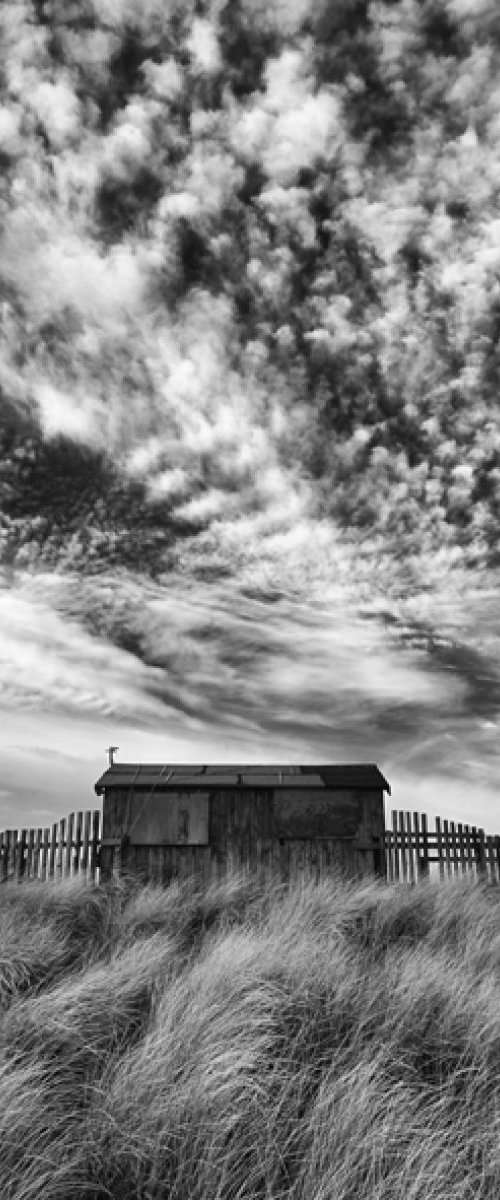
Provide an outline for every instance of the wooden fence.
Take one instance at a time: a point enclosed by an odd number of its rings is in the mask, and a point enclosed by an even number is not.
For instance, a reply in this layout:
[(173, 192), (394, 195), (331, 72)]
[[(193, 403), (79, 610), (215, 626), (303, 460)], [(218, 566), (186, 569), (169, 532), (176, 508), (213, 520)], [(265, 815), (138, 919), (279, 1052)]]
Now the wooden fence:
[(412, 883), (428, 875), (430, 863), (438, 863), (440, 878), (473, 870), (474, 875), (500, 882), (500, 835), (485, 835), (484, 829), (435, 817), (435, 831), (429, 831), (426, 814), (392, 811), (392, 829), (385, 832), (386, 865), (388, 882), (404, 880)]
[(28, 878), (49, 879), (72, 876), (78, 874), (85, 875), (88, 881), (99, 883), (100, 876), (99, 861), (101, 837), (101, 814), (99, 810), (73, 813), (48, 828), (9, 830), (0, 833), (0, 882), (13, 881), (18, 882)]
[[(406, 881), (413, 883), (429, 874), (431, 863), (438, 863), (440, 878), (473, 870), (475, 875), (500, 882), (500, 835), (486, 835), (482, 829), (436, 817), (434, 831), (429, 831), (426, 814), (392, 811), (392, 828), (385, 831), (386, 878), (388, 882)], [(10, 881), (19, 882), (26, 878), (51, 879), (81, 874), (90, 882), (100, 883), (100, 853), (102, 833), (102, 816), (99, 810), (73, 813), (48, 828), (9, 830), (0, 833), (0, 883)]]

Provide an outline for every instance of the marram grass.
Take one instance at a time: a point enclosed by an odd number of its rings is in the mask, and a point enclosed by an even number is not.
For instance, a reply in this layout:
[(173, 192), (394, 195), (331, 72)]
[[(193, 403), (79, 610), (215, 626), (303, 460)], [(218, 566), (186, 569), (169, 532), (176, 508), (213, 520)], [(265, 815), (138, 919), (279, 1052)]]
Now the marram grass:
[(500, 1185), (500, 889), (465, 877), (388, 887), (378, 882), (350, 883), (341, 878), (319, 885), (261, 888), (239, 876), (201, 892), (193, 882), (165, 889), (136, 887), (131, 881), (95, 889), (76, 879), (0, 888), (0, 1136), (3, 1200), (303, 1200), (498, 1200)]

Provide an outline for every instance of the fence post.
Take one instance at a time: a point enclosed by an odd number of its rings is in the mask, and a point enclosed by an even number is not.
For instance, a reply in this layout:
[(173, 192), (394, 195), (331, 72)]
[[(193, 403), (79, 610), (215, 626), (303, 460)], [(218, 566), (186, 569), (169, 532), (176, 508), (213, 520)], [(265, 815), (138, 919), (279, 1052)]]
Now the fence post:
[(476, 846), (478, 870), (481, 877), (485, 878), (487, 874), (487, 866), (484, 829), (478, 829), (476, 835)]
[(500, 883), (500, 835), (496, 833), (495, 838), (495, 876), (497, 882)]
[(0, 882), (3, 882), (7, 880), (8, 866), (8, 849), (6, 836), (6, 832), (2, 831), (0, 834)]
[(100, 810), (94, 810), (92, 814), (92, 828), (91, 851), (91, 857), (90, 872), (92, 883), (96, 882), (96, 872), (99, 860), (100, 838)]
[(83, 868), (87, 881), (89, 877), (89, 846), (91, 822), (91, 812), (87, 809), (83, 815), (82, 841), (83, 849)]
[(42, 852), (41, 859), (41, 880), (46, 881), (49, 877), (49, 856), (50, 834), (50, 827), (44, 827), (43, 832)]
[(16, 834), (16, 830), (7, 830), (5, 837), (7, 847), (6, 856), (7, 879), (14, 879), (15, 875), (15, 856)]
[[(420, 814), (421, 830), (418, 862), (419, 870), (419, 876), (422, 878), (428, 878), (430, 869), (429, 862), (429, 845), (427, 823), (427, 814)], [(415, 828), (418, 829), (418, 814), (415, 813)]]
[(406, 845), (405, 816), (404, 811), (399, 810), (399, 828), (401, 844), (401, 858), (402, 876), (404, 881), (407, 882), (407, 868)]
[(415, 863), (416, 855), (414, 852), (412, 845), (412, 825), (410, 812), (409, 811), (405, 813), (406, 821), (406, 839), (408, 851), (408, 878), (411, 885), (414, 885), (415, 881)]
[(82, 811), (78, 811), (76, 815), (74, 837), (74, 843), (73, 866), (74, 872), (79, 874), (81, 867), (81, 856), (82, 834)]
[(461, 867), (462, 874), (465, 874), (467, 869), (466, 864), (465, 855), (464, 832), (462, 823), (457, 823), (458, 834), (459, 856), (459, 863)]
[(465, 853), (467, 870), (469, 871), (473, 870), (475, 863), (475, 855), (473, 847), (472, 832), (468, 823), (464, 825), (464, 829), (466, 838), (466, 848)]
[(25, 874), (25, 854), (27, 839), (27, 829), (22, 829), (20, 834), (18, 830), (16, 845), (16, 878), (18, 882), (21, 882)]
[(35, 879), (39, 879), (40, 875), (40, 852), (42, 837), (42, 828), (38, 827), (35, 835), (35, 831), (33, 831), (34, 835), (33, 842), (33, 854), (32, 863), (33, 875)]
[(394, 881), (399, 882), (400, 876), (400, 853), (398, 841), (398, 815), (396, 810), (392, 810), (393, 839), (394, 863)]
[(48, 877), (53, 880), (55, 873), (55, 861), (58, 838), (58, 824), (53, 822), (49, 852), (48, 869)]
[(441, 827), (441, 819), (438, 817), (435, 818), (438, 861), (440, 879), (444, 880), (444, 865), (443, 842)]
[(25, 868), (25, 875), (29, 878), (33, 877), (34, 872), (33, 868), (34, 850), (35, 831), (34, 828), (30, 828), (27, 832)]

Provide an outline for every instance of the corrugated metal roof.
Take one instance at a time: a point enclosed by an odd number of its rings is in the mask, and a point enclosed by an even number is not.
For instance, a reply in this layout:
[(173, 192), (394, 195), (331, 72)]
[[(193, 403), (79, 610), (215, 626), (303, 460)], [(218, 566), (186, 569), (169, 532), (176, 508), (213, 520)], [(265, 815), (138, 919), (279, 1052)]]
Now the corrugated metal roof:
[(322, 787), (381, 788), (391, 794), (390, 786), (375, 764), (329, 764), (296, 766), (286, 765), (223, 765), (161, 764), (113, 763), (94, 785), (98, 796), (107, 788), (141, 788), (158, 786), (174, 788), (179, 786), (230, 787), (240, 786), (253, 787)]

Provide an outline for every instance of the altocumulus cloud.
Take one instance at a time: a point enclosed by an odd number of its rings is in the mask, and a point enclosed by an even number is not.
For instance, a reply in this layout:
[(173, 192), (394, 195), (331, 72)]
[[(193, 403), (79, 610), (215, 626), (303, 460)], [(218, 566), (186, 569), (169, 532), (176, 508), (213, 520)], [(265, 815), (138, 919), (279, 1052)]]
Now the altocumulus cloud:
[[(250, 758), (374, 758), (395, 771), (409, 798), (423, 773), (488, 777), (493, 759), (500, 686), (492, 663), (499, 650), (495, 595), (500, 452), (495, 373), (499, 104), (490, 53), (478, 41), (477, 6), (458, 0), (446, 6), (469, 50), (444, 56), (430, 45), (419, 3), (358, 5), (351, 22), (323, 0), (180, 3), (85, 0), (83, 19), (56, 2), (41, 21), (27, 0), (0, 11), (0, 33), (5, 49), (0, 88), (0, 451), (0, 550), (7, 573), (0, 595), (0, 663), (10, 788), (15, 795), (15, 746), (49, 747), (75, 730), (88, 764), (90, 742), (125, 728), (136, 755), (167, 752), (161, 735), (196, 736), (191, 756), (225, 757), (236, 744)], [(481, 117), (479, 133), (469, 126), (471, 106)], [(493, 46), (496, 22), (483, 14)], [(19, 793), (27, 810), (27, 773)]]

